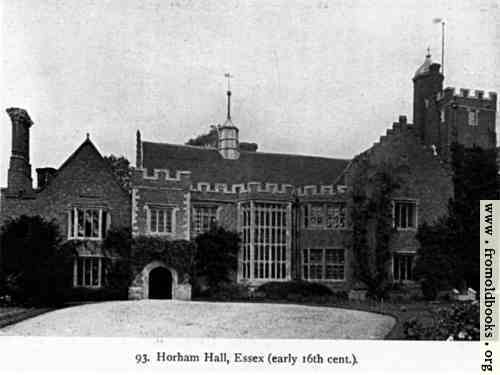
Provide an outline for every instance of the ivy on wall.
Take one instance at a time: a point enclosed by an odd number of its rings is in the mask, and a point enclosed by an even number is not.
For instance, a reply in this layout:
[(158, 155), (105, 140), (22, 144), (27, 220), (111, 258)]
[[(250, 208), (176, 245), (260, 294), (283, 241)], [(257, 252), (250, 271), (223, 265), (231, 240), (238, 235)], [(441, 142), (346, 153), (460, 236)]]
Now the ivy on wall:
[(356, 279), (362, 282), (372, 296), (383, 297), (391, 283), (389, 266), (391, 257), (389, 246), (391, 236), (395, 230), (393, 225), (391, 193), (400, 186), (394, 179), (394, 174), (390, 167), (384, 164), (377, 166), (371, 165), (366, 158), (358, 160), (357, 172), (354, 176), (351, 215), (353, 231), (352, 245), (354, 256), (354, 275)]

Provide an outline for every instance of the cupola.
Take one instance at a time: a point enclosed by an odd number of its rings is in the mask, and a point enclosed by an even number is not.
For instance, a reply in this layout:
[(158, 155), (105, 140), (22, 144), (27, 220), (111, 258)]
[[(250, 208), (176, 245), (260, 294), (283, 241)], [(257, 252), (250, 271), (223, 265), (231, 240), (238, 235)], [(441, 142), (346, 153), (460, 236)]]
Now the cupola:
[[(238, 159), (240, 154), (239, 149), (239, 130), (233, 123), (231, 119), (231, 96), (232, 94), (228, 84), (227, 97), (227, 117), (223, 125), (218, 127), (218, 149), (223, 158), (228, 159)], [(229, 78), (229, 73), (225, 76)]]

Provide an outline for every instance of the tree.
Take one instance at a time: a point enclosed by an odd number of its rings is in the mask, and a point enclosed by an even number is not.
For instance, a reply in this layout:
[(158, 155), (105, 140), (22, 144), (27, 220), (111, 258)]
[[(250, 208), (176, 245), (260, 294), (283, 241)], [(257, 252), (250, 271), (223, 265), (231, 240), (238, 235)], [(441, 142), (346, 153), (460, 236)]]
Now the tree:
[(435, 295), (439, 289), (454, 287), (462, 290), (468, 287), (478, 290), (479, 284), (479, 237), (480, 233), (479, 222), (480, 215), (479, 204), (481, 199), (498, 199), (498, 168), (496, 162), (496, 150), (486, 150), (476, 147), (469, 149), (457, 144), (452, 146), (452, 159), (451, 163), (453, 174), (454, 197), (449, 203), (447, 217), (441, 219), (432, 226), (426, 225), (420, 227), (417, 236), (420, 243), (420, 247), (415, 270), (415, 276), (421, 280), (424, 293), (428, 294), (429, 298)]
[(239, 235), (234, 232), (228, 231), (221, 227), (213, 226), (209, 231), (199, 235), (195, 240), (197, 247), (197, 251), (195, 261), (196, 272), (197, 276), (206, 277), (209, 287), (214, 288), (221, 282), (231, 282), (231, 274), (235, 272), (237, 268), (237, 256), (239, 247), (240, 239)]
[(132, 173), (129, 160), (123, 156), (117, 157), (112, 154), (104, 157), (105, 160), (109, 165), (114, 175), (117, 179), (120, 184), (126, 191), (130, 191), (131, 185), (131, 181), (130, 181)]
[(208, 133), (205, 133), (198, 136), (194, 138), (190, 139), (186, 142), (186, 145), (199, 146), (207, 147), (208, 146), (213, 147), (217, 147), (218, 141), (218, 134), (217, 127), (214, 125), (210, 125), (210, 129)]
[(71, 286), (71, 277), (73, 254), (66, 254), (60, 245), (62, 240), (57, 224), (53, 221), (49, 222), (39, 216), (22, 216), (5, 223), (1, 229), (1, 247), (3, 267), (2, 278), (7, 293), (11, 295), (14, 301), (27, 304), (46, 305), (60, 303), (65, 298), (65, 294)]

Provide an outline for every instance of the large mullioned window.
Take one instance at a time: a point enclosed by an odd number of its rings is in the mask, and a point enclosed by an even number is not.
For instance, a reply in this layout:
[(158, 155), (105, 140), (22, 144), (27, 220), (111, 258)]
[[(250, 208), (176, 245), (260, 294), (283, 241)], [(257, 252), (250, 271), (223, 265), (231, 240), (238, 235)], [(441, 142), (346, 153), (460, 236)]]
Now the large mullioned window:
[(104, 208), (87, 208), (75, 207), (70, 210), (68, 217), (68, 239), (103, 239), (110, 224), (110, 215)]
[(288, 211), (288, 204), (283, 204), (250, 202), (242, 204), (240, 213), (242, 234), (242, 246), (240, 259), (241, 275), (243, 279), (252, 280), (284, 280), (289, 278), (287, 266), (289, 262), (289, 241), (288, 237), (290, 222)]
[(317, 280), (328, 281), (343, 281), (345, 278), (345, 249), (329, 249), (315, 248), (313, 249), (304, 249), (302, 253), (302, 261), (303, 271), (302, 276), (304, 280), (309, 280), (313, 281)]

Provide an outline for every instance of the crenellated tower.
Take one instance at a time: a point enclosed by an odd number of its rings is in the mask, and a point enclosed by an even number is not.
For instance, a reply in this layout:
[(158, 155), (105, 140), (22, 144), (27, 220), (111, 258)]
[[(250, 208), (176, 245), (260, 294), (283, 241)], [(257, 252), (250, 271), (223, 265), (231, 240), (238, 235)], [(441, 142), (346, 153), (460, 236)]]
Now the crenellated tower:
[(437, 96), (437, 106), (439, 109), (439, 132), (440, 136), (438, 148), (446, 158), (453, 143), (461, 144), (467, 148), (478, 147), (485, 149), (494, 149), (496, 146), (496, 120), (497, 94), (494, 92), (490, 92), (486, 96), (482, 90), (473, 90), (461, 88), (457, 94), (455, 88), (447, 87)]
[(415, 131), (424, 145), (434, 148), (444, 160), (449, 160), (451, 145), (456, 143), (469, 148), (477, 146), (486, 149), (492, 149), (496, 147), (496, 121), (497, 93), (490, 92), (486, 95), (480, 90), (460, 89), (457, 94), (454, 88), (447, 87), (443, 91), (443, 83), (444, 77), (440, 72), (440, 64), (432, 62), (429, 51), (422, 66), (417, 70), (413, 79), (414, 88), (413, 118)]

